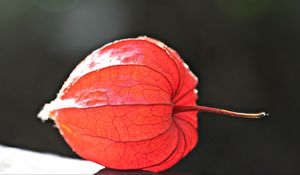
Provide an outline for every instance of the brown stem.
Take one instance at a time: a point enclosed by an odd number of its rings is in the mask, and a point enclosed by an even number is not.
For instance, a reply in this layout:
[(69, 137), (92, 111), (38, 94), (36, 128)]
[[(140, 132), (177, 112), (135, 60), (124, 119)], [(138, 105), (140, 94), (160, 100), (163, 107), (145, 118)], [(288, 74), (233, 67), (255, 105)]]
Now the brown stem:
[(190, 111), (209, 112), (214, 113), (231, 116), (233, 117), (248, 118), (259, 118), (270, 115), (264, 112), (256, 113), (242, 113), (226, 110), (212, 107), (200, 106), (175, 106), (173, 110), (173, 113), (185, 112)]

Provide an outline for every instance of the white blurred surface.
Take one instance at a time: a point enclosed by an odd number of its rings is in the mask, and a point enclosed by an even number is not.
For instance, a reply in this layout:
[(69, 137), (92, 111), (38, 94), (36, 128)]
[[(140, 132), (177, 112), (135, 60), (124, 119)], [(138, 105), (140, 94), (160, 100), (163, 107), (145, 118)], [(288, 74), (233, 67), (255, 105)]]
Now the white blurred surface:
[(38, 153), (21, 149), (8, 147), (0, 145), (0, 174), (86, 174), (84, 175), (90, 174), (94, 174), (104, 167), (97, 164), (89, 161), (69, 158), (59, 156), (51, 154), (42, 153)]

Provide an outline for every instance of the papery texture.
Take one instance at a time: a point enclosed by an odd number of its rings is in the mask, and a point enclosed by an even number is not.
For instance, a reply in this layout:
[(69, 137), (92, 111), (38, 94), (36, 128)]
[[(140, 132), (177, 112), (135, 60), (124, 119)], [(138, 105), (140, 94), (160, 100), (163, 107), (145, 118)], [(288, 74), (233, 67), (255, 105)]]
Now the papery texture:
[(195, 87), (197, 83), (197, 79), (180, 57), (177, 52), (159, 41), (146, 37), (120, 40), (106, 45), (92, 53), (77, 66), (63, 86), (55, 100), (45, 106), (39, 116), (45, 119), (49, 117), (54, 120), (65, 140), (77, 154), (86, 159), (114, 169), (140, 169), (158, 172), (170, 168), (194, 148), (198, 140), (197, 127), (197, 111), (173, 113), (174, 106), (195, 106), (197, 98)]

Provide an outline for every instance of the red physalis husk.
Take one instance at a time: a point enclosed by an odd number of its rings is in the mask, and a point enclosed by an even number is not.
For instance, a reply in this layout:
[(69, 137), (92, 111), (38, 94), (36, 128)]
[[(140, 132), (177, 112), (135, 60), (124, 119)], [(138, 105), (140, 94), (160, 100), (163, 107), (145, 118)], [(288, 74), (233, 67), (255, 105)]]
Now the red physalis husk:
[(196, 106), (197, 94), (196, 86), (198, 81), (196, 76), (192, 73), (180, 57), (178, 53), (161, 42), (147, 37), (139, 37), (116, 41), (96, 50), (84, 59), (72, 72), (55, 99), (50, 103), (45, 105), (39, 116), (44, 120), (48, 118), (53, 119), (63, 137), (73, 150), (84, 159), (90, 160), (113, 169), (128, 170), (139, 169), (157, 172), (170, 168), (190, 152), (195, 146), (198, 140), (197, 127), (197, 111), (207, 111), (250, 118), (255, 118), (264, 114), (247, 114), (200, 106)]

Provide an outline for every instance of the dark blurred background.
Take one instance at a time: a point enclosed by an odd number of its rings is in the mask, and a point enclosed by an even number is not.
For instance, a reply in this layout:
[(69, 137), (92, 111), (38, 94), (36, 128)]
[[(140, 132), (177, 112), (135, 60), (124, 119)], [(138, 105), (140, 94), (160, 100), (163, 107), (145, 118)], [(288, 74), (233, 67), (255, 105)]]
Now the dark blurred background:
[(44, 103), (54, 99), (62, 84), (76, 64), (91, 52), (109, 42), (123, 38), (145, 35), (159, 39), (177, 50), (200, 80), (198, 87), (199, 93), (199, 104), (203, 105), (214, 106), (247, 112), (265, 111), (271, 114), (268, 118), (253, 120), (228, 118), (214, 114), (199, 114), (199, 144), (188, 156), (170, 170), (180, 172), (219, 174), (281, 174), (300, 173), (300, 142), (299, 138), (300, 80), (299, 76), (300, 62), (300, 1), (248, 0), (167, 1), (133, 0), (121, 1), (109, 0), (105, 1), (81, 0), (0, 0), (0, 108), (1, 112), (0, 127), (0, 144), (44, 152), (49, 152), (72, 157), (77, 157), (66, 144), (51, 121), (43, 123), (36, 117)]

